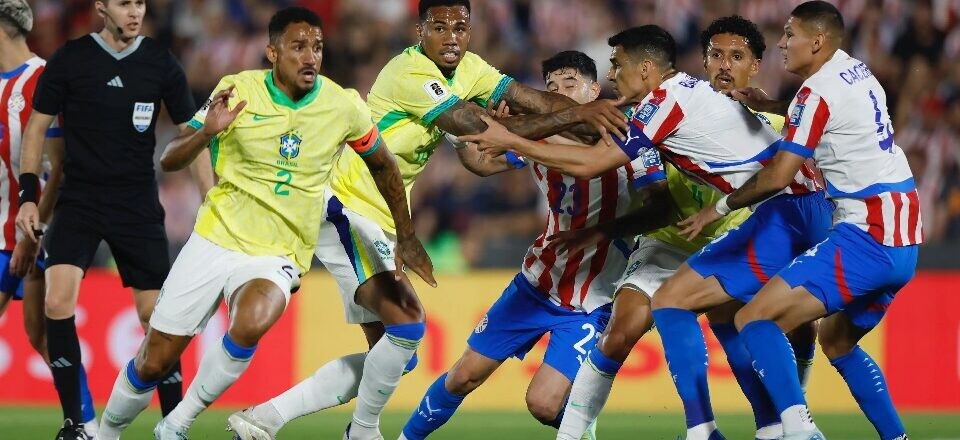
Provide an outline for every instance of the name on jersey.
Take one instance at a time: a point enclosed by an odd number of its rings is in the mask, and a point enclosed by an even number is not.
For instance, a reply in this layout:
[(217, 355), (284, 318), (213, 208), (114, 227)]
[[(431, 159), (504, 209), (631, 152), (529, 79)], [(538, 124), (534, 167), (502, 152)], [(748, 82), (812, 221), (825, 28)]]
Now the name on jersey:
[(869, 68), (868, 68), (865, 63), (861, 63), (845, 71), (840, 72), (839, 76), (848, 84), (851, 85), (862, 80), (872, 77), (873, 75)]
[(430, 97), (434, 102), (438, 103), (444, 100), (448, 96), (448, 92), (439, 80), (433, 79), (426, 82), (423, 86), (424, 89)]
[(134, 105), (132, 120), (134, 128), (139, 132), (143, 133), (149, 128), (152, 122), (155, 107), (155, 103), (148, 103), (136, 102)]
[(797, 104), (793, 109), (790, 115), (789, 125), (794, 126), (799, 126), (805, 108), (805, 104)]
[(653, 117), (659, 109), (659, 106), (650, 102), (646, 102), (636, 113), (634, 117), (645, 124), (649, 124)]

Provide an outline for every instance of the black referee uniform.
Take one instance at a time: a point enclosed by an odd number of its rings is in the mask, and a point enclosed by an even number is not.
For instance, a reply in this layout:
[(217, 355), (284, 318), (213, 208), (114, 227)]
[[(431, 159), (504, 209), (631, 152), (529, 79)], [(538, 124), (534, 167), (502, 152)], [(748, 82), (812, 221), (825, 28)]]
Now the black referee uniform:
[[(144, 290), (159, 290), (170, 268), (163, 209), (159, 201), (153, 158), (156, 144), (155, 129), (162, 101), (175, 124), (187, 123), (196, 110), (182, 67), (172, 54), (153, 39), (140, 36), (125, 50), (118, 52), (108, 46), (98, 34), (94, 33), (66, 43), (49, 61), (39, 80), (33, 103), (35, 110), (48, 115), (62, 114), (65, 144), (64, 178), (51, 223), (45, 235), (43, 247), (47, 254), (46, 266), (65, 264), (87, 270), (101, 241), (105, 240), (112, 251), (124, 286)], [(80, 421), (79, 378), (80, 352), (73, 320), (46, 319), (50, 360), (66, 359), (52, 368), (66, 418)], [(180, 398), (180, 382), (176, 386), (173, 407)]]

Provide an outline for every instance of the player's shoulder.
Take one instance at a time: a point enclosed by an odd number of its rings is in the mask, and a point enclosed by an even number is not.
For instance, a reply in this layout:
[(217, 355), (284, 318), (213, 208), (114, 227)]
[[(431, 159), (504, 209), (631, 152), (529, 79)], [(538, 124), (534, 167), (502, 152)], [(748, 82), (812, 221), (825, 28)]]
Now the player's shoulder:
[(328, 95), (332, 98), (338, 101), (363, 101), (359, 93), (356, 89), (344, 87), (332, 79), (321, 74), (318, 79), (322, 92)]
[(864, 86), (872, 87), (877, 81), (869, 67), (863, 62), (851, 56), (842, 50), (838, 50), (819, 70), (804, 81), (797, 93), (797, 100), (805, 99), (806, 95), (815, 94), (827, 102), (833, 101), (842, 102), (846, 95), (854, 94)]
[(381, 72), (381, 76), (387, 75), (392, 76), (413, 73), (421, 73), (436, 69), (435, 65), (427, 56), (423, 54), (419, 46), (415, 45), (406, 48), (390, 60), (384, 67)]
[(467, 71), (472, 73), (477, 71), (480, 69), (490, 66), (482, 57), (475, 53), (466, 50), (457, 69), (458, 73), (461, 71)]

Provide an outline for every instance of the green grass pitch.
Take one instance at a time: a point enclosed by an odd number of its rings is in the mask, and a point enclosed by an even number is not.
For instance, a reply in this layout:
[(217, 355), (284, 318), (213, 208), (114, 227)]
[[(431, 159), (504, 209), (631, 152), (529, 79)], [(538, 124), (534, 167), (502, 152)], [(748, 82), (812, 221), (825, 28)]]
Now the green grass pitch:
[[(555, 430), (540, 425), (525, 413), (481, 412), (464, 411), (458, 414), (431, 438), (438, 440), (471, 440), (554, 439)], [(604, 413), (599, 422), (598, 438), (604, 440), (674, 439), (683, 432), (683, 415), (674, 413)], [(45, 440), (53, 438), (60, 418), (59, 408), (47, 407), (0, 407), (0, 440)], [(297, 420), (280, 432), (279, 440), (309, 439), (339, 440), (351, 414), (342, 410), (317, 414)], [(905, 414), (904, 418), (911, 440), (960, 440), (960, 414)], [(829, 440), (864, 440), (877, 438), (875, 431), (861, 414), (819, 414), (815, 419)], [(211, 410), (202, 414), (190, 432), (191, 440), (230, 439), (231, 435), (223, 430), (229, 410)], [(729, 440), (752, 439), (752, 417), (746, 414), (718, 414), (718, 422)], [(160, 416), (157, 411), (152, 410), (141, 415), (121, 438), (132, 440), (152, 440), (152, 428)], [(409, 413), (396, 411), (385, 414), (381, 430), (387, 440), (395, 440)]]

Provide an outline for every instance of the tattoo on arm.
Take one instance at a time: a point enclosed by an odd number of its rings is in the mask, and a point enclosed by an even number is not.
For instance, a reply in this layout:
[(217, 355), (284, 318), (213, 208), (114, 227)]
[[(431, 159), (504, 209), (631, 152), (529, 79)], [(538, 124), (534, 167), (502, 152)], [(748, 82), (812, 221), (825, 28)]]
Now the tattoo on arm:
[(521, 113), (536, 114), (542, 114), (554, 112), (576, 106), (578, 103), (569, 97), (556, 93), (537, 90), (514, 81), (507, 86), (502, 98), (513, 109)]
[[(537, 114), (514, 116), (499, 120), (508, 130), (524, 138), (531, 139), (542, 139), (575, 127), (578, 123), (572, 122), (575, 116), (569, 110), (541, 115)], [(485, 131), (487, 126), (479, 117), (487, 111), (471, 102), (460, 101), (434, 119), (433, 124), (445, 131), (457, 135), (475, 134)]]
[[(524, 126), (533, 133), (538, 134), (540, 138), (568, 131), (567, 137), (580, 140), (589, 143), (594, 143), (599, 140), (599, 135), (594, 128), (586, 124), (573, 122), (576, 116), (569, 109), (578, 105), (576, 101), (561, 94), (537, 90), (515, 82), (510, 83), (502, 98), (512, 108), (528, 115), (518, 116), (502, 121), (511, 131), (519, 135)], [(516, 127), (507, 124), (513, 118), (521, 118), (516, 120)], [(558, 130), (558, 126), (567, 128)]]
[(398, 237), (413, 233), (413, 227), (410, 215), (403, 182), (394, 158), (385, 145), (381, 143), (377, 150), (363, 158), (380, 192), (387, 204), (394, 220)]

